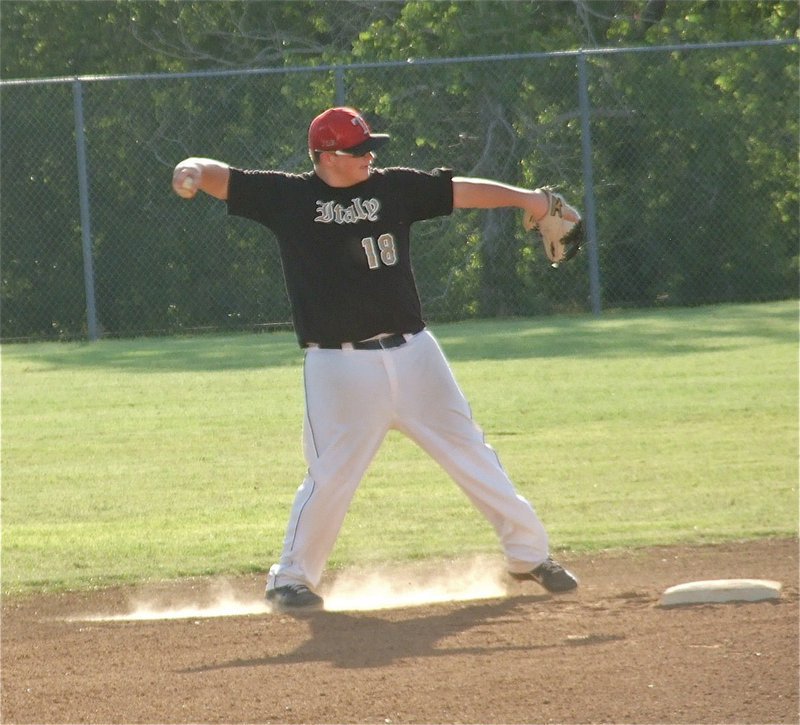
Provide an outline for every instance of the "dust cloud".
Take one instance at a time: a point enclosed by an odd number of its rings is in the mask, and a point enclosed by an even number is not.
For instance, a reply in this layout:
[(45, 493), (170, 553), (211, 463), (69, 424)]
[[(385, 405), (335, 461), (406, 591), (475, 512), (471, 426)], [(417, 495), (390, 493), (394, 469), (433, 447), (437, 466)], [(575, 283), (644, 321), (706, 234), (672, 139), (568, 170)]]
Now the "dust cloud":
[[(325, 611), (369, 611), (404, 608), (440, 603), (505, 597), (507, 592), (504, 570), (493, 558), (476, 558), (466, 561), (454, 561), (353, 570), (340, 571), (331, 582), (322, 586), (318, 592), (325, 598)], [(271, 607), (263, 600), (263, 592), (242, 594), (228, 584), (218, 584), (211, 587), (211, 591), (198, 595), (196, 601), (164, 603), (161, 597), (132, 600), (126, 613), (79, 616), (70, 619), (82, 621), (141, 621), (191, 619), (259, 615), (271, 613)]]
[(442, 562), (433, 571), (428, 564), (427, 571), (420, 566), (412, 567), (407, 565), (393, 569), (369, 572), (344, 572), (337, 577), (325, 596), (325, 610), (330, 611), (369, 611), (402, 608), (445, 602), (474, 600), (503, 597), (507, 594), (503, 568), (488, 560), (474, 559), (468, 562)]

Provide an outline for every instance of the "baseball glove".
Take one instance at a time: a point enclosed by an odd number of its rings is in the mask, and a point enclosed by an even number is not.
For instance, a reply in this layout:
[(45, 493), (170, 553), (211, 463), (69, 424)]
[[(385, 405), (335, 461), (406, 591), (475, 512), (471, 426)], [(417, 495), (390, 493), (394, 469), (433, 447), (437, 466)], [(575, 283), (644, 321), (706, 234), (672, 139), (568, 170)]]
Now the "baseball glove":
[(566, 202), (563, 196), (555, 192), (550, 187), (543, 187), (538, 190), (544, 192), (547, 196), (549, 204), (547, 213), (542, 219), (536, 220), (527, 212), (523, 220), (523, 225), (526, 231), (537, 230), (541, 238), (545, 252), (553, 267), (557, 267), (559, 263), (572, 259), (577, 253), (585, 241), (585, 230), (581, 216), (577, 210)]

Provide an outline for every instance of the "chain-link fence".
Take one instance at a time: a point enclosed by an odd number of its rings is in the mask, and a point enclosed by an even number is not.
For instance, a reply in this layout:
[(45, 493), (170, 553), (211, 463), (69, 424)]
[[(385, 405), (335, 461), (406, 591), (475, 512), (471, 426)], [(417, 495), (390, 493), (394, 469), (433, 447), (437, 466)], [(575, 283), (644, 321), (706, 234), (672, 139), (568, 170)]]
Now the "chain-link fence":
[(377, 161), (382, 165), (453, 168), (457, 175), (475, 175), (530, 187), (554, 183), (585, 212), (591, 244), (574, 262), (554, 270), (524, 233), (515, 210), (467, 211), (417, 225), (412, 254), (427, 318), (437, 320), (636, 307), (777, 299), (798, 295), (798, 44), (792, 40), (695, 46), (602, 50), (398, 63), (206, 73), (3, 82), (0, 216), (2, 243), (2, 339), (89, 338), (199, 330), (251, 329), (291, 322), (276, 243), (263, 227), (226, 215), (225, 204), (203, 195), (188, 203), (170, 192), (171, 168), (188, 155), (213, 157), (239, 167), (307, 170), (306, 131), (309, 120), (327, 105), (345, 103), (361, 108), (375, 129), (393, 135)]

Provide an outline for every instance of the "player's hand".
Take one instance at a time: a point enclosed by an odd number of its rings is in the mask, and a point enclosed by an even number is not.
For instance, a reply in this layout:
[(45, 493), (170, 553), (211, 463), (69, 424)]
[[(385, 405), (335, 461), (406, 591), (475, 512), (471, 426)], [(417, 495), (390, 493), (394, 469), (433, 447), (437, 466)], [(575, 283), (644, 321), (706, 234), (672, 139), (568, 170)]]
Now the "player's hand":
[(183, 198), (188, 199), (194, 198), (199, 190), (200, 182), (202, 174), (201, 169), (194, 165), (182, 163), (176, 166), (173, 174), (172, 183), (172, 187), (176, 194)]

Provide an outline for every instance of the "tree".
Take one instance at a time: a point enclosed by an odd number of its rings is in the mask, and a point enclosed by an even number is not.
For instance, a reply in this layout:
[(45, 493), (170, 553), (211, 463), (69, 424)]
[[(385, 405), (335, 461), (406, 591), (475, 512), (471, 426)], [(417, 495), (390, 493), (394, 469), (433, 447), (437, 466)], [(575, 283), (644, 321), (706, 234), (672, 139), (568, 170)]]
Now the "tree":
[[(191, 208), (169, 195), (169, 173), (175, 162), (189, 154), (216, 156), (237, 165), (306, 170), (304, 141), (307, 119), (335, 100), (342, 75), (347, 102), (362, 107), (376, 126), (394, 135), (380, 162), (430, 167), (447, 164), (459, 174), (484, 176), (529, 186), (555, 182), (576, 202), (584, 194), (575, 56), (427, 65), (431, 58), (748, 38), (796, 38), (797, 15), (795, 3), (605, 0), (557, 2), (111, 2), (30, 3), (5, 0), (0, 18), (4, 78), (264, 67), (292, 72), (194, 79), (154, 76), (123, 80), (83, 80), (100, 321), (113, 333), (249, 325), (286, 321), (288, 313), (276, 251), (261, 232), (225, 219), (222, 205), (199, 201)], [(797, 120), (774, 100), (797, 97), (796, 47), (718, 52), (591, 55), (588, 64), (598, 220), (606, 299), (614, 304), (754, 299), (795, 293), (797, 212), (796, 165)], [(83, 300), (71, 82), (50, 85), (2, 86), (2, 259), (3, 337), (83, 333)], [(520, 230), (518, 215), (500, 210), (462, 214), (418, 227), (415, 260), (427, 312), (436, 318), (539, 313), (587, 306), (585, 258), (554, 273)], [(763, 234), (763, 239), (747, 238), (738, 217)]]

